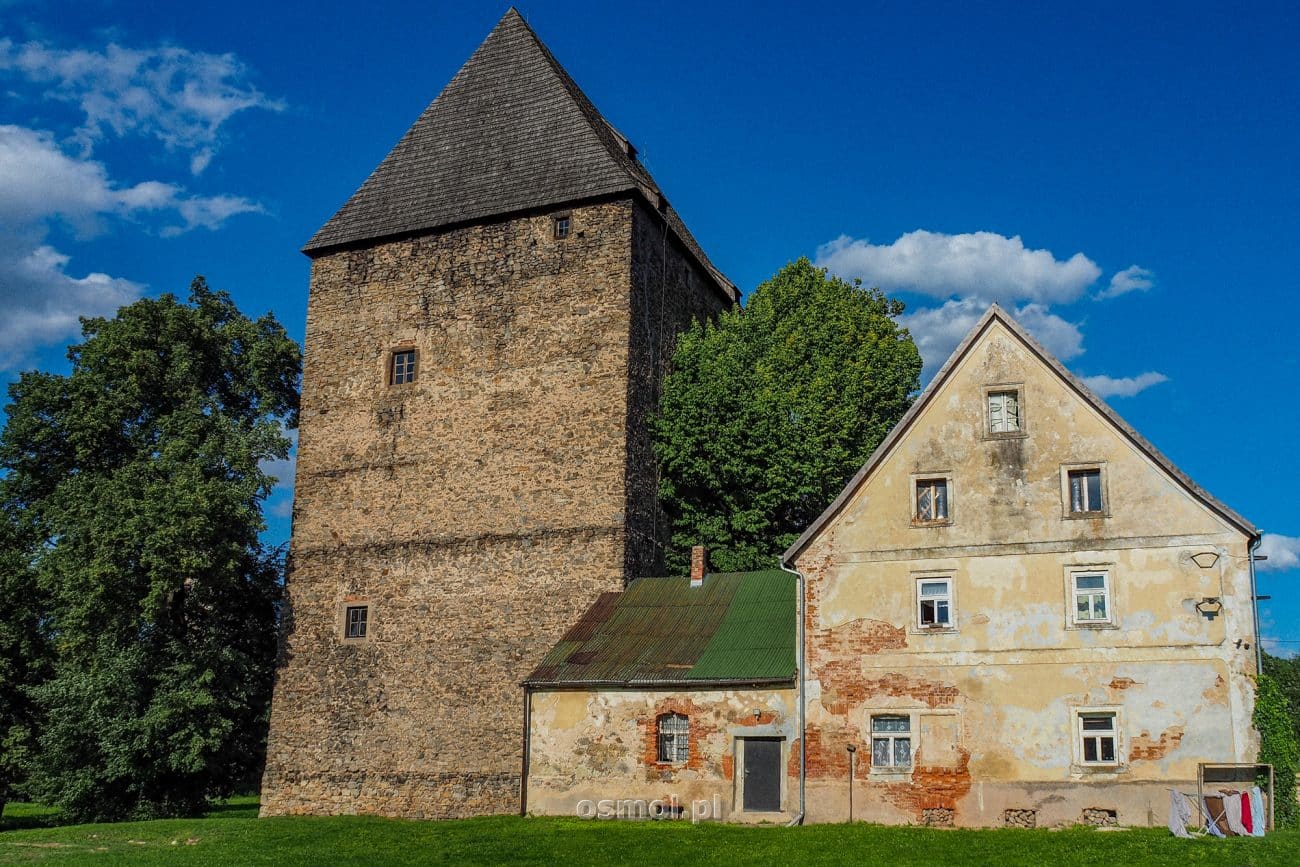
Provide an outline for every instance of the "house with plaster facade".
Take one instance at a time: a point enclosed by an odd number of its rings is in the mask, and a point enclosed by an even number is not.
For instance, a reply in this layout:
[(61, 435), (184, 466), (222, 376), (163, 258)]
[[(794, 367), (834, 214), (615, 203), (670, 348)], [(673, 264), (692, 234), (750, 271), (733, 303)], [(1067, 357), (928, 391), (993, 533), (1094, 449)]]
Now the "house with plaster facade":
[[(843, 492), (783, 557), (789, 572), (768, 573), (760, 580), (790, 584), (786, 596), (772, 591), (769, 604), (797, 607), (789, 639), (799, 656), (790, 682), (741, 695), (668, 684), (563, 681), (548, 670), (531, 682), (529, 805), (542, 812), (571, 812), (574, 798), (646, 798), (706, 799), (718, 792), (726, 818), (843, 821), (849, 817), (851, 789), (856, 820), (945, 826), (1163, 824), (1170, 787), (1195, 788), (1199, 762), (1253, 762), (1258, 744), (1251, 722), (1257, 658), (1252, 559), (1259, 531), (1193, 482), (1057, 361), (1006, 312), (993, 306)], [(599, 646), (557, 644), (546, 660), (570, 670), (605, 663)], [(779, 800), (751, 804), (745, 794), (758, 770), (779, 775)], [(684, 752), (650, 749), (652, 722), (663, 736), (689, 731)], [(704, 575), (697, 589), (676, 578), (677, 605), (703, 601), (712, 576)], [(628, 609), (623, 627), (634, 637), (642, 618), (663, 619), (671, 612)], [(753, 653), (727, 672), (739, 682), (760, 672)], [(661, 638), (655, 651), (670, 659), (680, 646)]]

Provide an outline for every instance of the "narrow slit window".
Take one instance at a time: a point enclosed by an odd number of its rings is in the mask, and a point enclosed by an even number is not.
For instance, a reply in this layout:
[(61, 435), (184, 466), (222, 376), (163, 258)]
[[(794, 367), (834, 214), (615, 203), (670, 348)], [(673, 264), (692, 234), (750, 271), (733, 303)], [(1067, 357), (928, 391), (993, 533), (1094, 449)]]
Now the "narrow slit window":
[(994, 391), (988, 394), (988, 403), (990, 433), (1013, 433), (1021, 430), (1021, 419), (1019, 394), (1016, 390)]
[(416, 379), (416, 351), (412, 350), (401, 350), (393, 352), (391, 364), (390, 383), (396, 385), (413, 383)]
[(348, 606), (345, 611), (345, 637), (351, 640), (367, 638), (368, 620), (368, 606)]
[(918, 580), (918, 623), (921, 628), (949, 627), (952, 625), (951, 612), (951, 580), (947, 578), (931, 578)]
[(1100, 513), (1104, 510), (1100, 469), (1070, 470), (1068, 476), (1070, 495), (1070, 511), (1077, 514)]
[(911, 758), (910, 717), (906, 715), (875, 715), (871, 717), (872, 739), (872, 768), (907, 768), (911, 766)]
[(1081, 744), (1081, 756), (1084, 764), (1097, 765), (1112, 765), (1117, 763), (1117, 753), (1116, 746), (1117, 738), (1115, 713), (1086, 713), (1079, 715), (1079, 721)]
[(658, 761), (662, 763), (686, 763), (689, 758), (689, 720), (687, 716), (675, 713), (660, 715), (657, 720)]
[(949, 501), (947, 480), (942, 478), (918, 480), (916, 484), (916, 520), (923, 522), (940, 522), (949, 520)]

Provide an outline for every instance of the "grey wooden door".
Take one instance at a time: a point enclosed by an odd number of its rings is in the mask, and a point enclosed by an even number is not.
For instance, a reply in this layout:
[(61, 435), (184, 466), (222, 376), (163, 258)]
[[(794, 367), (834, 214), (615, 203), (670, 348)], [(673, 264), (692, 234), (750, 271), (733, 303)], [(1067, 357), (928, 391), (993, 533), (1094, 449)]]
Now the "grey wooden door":
[(745, 738), (743, 742), (744, 752), (744, 774), (743, 807), (744, 811), (780, 811), (781, 807), (781, 738)]

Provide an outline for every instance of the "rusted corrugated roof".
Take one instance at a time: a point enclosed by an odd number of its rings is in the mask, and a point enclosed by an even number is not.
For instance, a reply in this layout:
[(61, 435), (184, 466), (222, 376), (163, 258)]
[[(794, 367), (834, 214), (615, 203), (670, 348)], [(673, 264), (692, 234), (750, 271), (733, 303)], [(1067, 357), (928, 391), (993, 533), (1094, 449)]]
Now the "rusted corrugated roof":
[(622, 594), (604, 593), (546, 656), (524, 683), (535, 686), (594, 685), (619, 686), (684, 684), (793, 682), (795, 670), (796, 599), (794, 577), (780, 569), (758, 572), (708, 575), (701, 587), (692, 588), (687, 577), (637, 579)]

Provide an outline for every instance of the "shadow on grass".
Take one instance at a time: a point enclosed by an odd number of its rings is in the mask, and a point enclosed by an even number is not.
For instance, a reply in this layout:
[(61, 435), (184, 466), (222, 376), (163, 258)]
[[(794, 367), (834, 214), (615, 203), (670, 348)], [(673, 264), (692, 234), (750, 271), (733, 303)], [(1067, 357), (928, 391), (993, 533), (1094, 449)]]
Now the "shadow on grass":
[(3, 815), (0, 819), (0, 832), (12, 830), (20, 830), (55, 827), (60, 824), (58, 811), (40, 805), (28, 803), (11, 803), (5, 805)]

